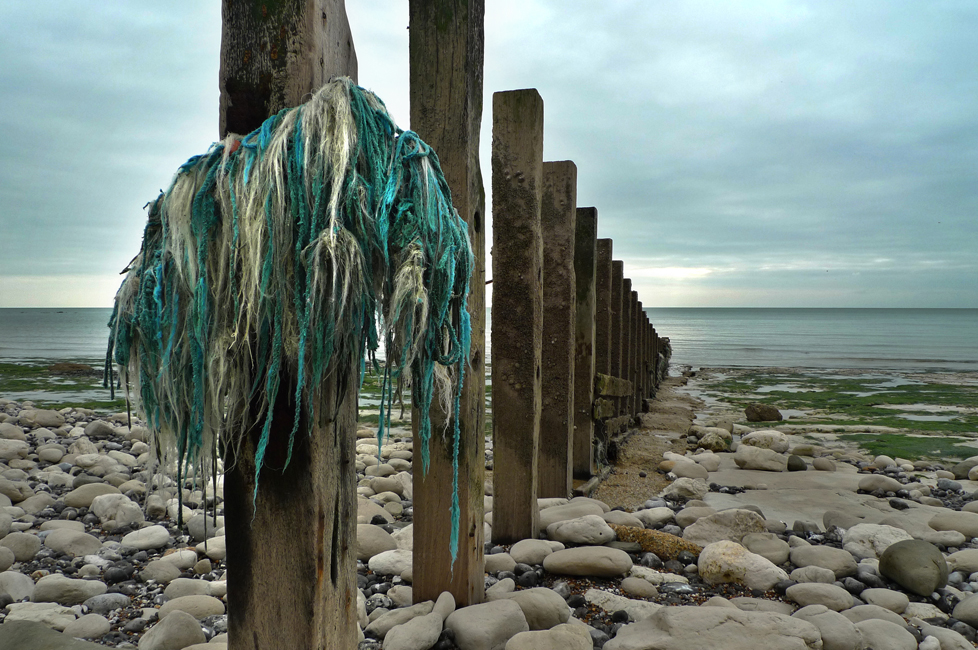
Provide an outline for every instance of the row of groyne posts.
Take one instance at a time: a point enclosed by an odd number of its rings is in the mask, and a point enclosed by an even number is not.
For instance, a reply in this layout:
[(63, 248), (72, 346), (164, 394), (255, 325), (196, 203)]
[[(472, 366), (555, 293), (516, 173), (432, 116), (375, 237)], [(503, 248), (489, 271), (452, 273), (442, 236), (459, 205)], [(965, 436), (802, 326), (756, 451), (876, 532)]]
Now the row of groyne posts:
[(507, 544), (538, 535), (536, 498), (566, 498), (572, 493), (573, 479), (589, 479), (608, 459), (609, 444), (613, 436), (629, 427), (638, 413), (646, 410), (664, 373), (668, 342), (659, 338), (628, 278), (623, 278), (624, 263), (613, 259), (612, 239), (597, 239), (597, 209), (576, 207), (577, 167), (572, 161), (542, 162), (544, 104), (536, 89), (496, 92), (493, 97), (492, 176), (493, 200), (492, 398), (493, 410), (493, 494), (492, 541)]
[[(576, 207), (576, 166), (570, 162), (543, 162), (543, 101), (534, 89), (494, 93), (492, 163), (493, 215), (492, 389), (494, 455), (492, 541), (505, 543), (538, 536), (537, 497), (569, 497), (574, 479), (587, 480), (608, 460), (609, 442), (648, 406), (664, 373), (669, 348), (650, 323), (620, 261), (613, 260), (611, 239), (597, 239), (597, 210)], [(447, 590), (461, 607), (484, 600), (485, 362), (485, 199), (478, 154), (483, 98), (484, 0), (409, 0), (411, 128), (437, 152), (458, 213), (468, 225), (474, 259), (468, 304), (472, 343), (461, 394), (458, 450), (449, 436), (433, 435), (428, 446), (430, 463), (425, 472), (420, 452), (413, 455), (413, 601), (433, 600)], [(348, 648), (356, 645), (356, 481), (354, 469), (357, 408), (355, 391), (337, 392), (334, 403), (323, 406), (337, 415), (298, 442), (300, 458), (280, 472), (262, 472), (262, 490), (254, 492), (254, 452), (248, 440), (225, 474), (230, 648)], [(333, 76), (357, 77), (357, 61), (343, 0), (288, 0), (272, 5), (256, 0), (223, 0), (221, 132), (249, 133), (275, 112), (297, 104)], [(453, 474), (457, 465), (460, 536), (456, 558), (451, 553)], [(287, 412), (272, 425), (285, 440), (294, 421)], [(436, 407), (430, 413), (436, 431), (448, 418)]]

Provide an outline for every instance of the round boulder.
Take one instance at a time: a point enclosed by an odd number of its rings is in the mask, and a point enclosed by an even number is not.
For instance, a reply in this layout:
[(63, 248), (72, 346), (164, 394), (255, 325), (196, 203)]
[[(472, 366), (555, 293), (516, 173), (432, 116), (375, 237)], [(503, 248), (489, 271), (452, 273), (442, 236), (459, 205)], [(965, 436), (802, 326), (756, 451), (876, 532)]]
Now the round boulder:
[(886, 548), (879, 560), (879, 574), (892, 580), (904, 588), (920, 596), (927, 597), (939, 588), (946, 585), (949, 572), (947, 564), (942, 553), (936, 546), (922, 540), (911, 539), (897, 542)]

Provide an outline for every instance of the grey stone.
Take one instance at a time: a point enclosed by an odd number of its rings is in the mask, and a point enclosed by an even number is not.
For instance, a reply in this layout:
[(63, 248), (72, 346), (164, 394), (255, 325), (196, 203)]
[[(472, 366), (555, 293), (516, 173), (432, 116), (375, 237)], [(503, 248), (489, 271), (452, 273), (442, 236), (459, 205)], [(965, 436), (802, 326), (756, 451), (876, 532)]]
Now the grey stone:
[(7, 571), (16, 560), (15, 556), (12, 550), (6, 547), (0, 546), (0, 571)]
[(207, 639), (197, 619), (192, 615), (182, 611), (174, 611), (150, 629), (139, 641), (138, 646), (139, 650), (180, 650), (194, 644), (206, 643)]
[(741, 540), (741, 544), (753, 553), (760, 555), (777, 565), (787, 562), (789, 556), (790, 548), (788, 544), (774, 534), (769, 532), (747, 533)]
[(160, 525), (153, 525), (132, 532), (124, 536), (121, 542), (123, 546), (127, 546), (142, 550), (158, 549), (167, 545), (171, 538), (169, 533), (166, 528)]
[(794, 613), (793, 617), (809, 622), (819, 629), (823, 645), (823, 650), (862, 650), (862, 636), (853, 623), (837, 612), (830, 610), (822, 605), (810, 605), (803, 608)]
[(620, 587), (621, 591), (627, 595), (642, 598), (648, 598), (657, 595), (658, 592), (655, 586), (643, 578), (631, 576), (622, 580)]
[(539, 530), (546, 531), (551, 524), (561, 521), (576, 519), (588, 515), (596, 515), (600, 517), (604, 512), (604, 509), (596, 503), (585, 501), (546, 508), (540, 511), (539, 520)]
[(74, 489), (66, 494), (63, 499), (65, 505), (73, 508), (90, 507), (95, 498), (102, 495), (111, 494), (120, 494), (119, 488), (100, 482), (87, 484)]
[(12, 532), (5, 536), (0, 542), (0, 546), (6, 547), (12, 551), (17, 562), (26, 562), (31, 560), (41, 548), (41, 540), (35, 535), (29, 533), (19, 532)]
[(549, 630), (522, 632), (511, 638), (505, 646), (505, 650), (591, 650), (594, 646), (587, 627), (581, 625), (561, 624)]
[(383, 650), (429, 650), (438, 640), (443, 628), (443, 620), (438, 614), (432, 613), (423, 616), (419, 616), (391, 629), (384, 638)]
[(398, 548), (396, 540), (380, 526), (369, 524), (357, 524), (357, 558), (362, 561), (367, 561), (374, 556), (380, 553)]
[(697, 562), (699, 576), (708, 584), (733, 583), (741, 584), (753, 589), (769, 590), (776, 583), (787, 578), (787, 574), (762, 556), (752, 553), (736, 542), (722, 540), (706, 546), (699, 555)]
[(50, 574), (39, 579), (36, 584), (31, 598), (32, 602), (53, 602), (63, 605), (69, 606), (83, 603), (88, 599), (105, 593), (107, 589), (106, 583), (96, 580), (74, 579), (68, 578), (61, 574)]
[(832, 472), (836, 471), (836, 464), (832, 459), (825, 457), (818, 457), (813, 460), (812, 466), (815, 470)]
[(102, 528), (108, 530), (139, 523), (145, 521), (145, 517), (139, 505), (132, 501), (127, 497), (121, 494), (105, 494), (94, 497), (90, 510), (99, 517)]
[(34, 581), (28, 576), (16, 571), (5, 571), (0, 574), (0, 593), (7, 593), (14, 601), (18, 601), (32, 597), (35, 587)]
[(612, 577), (626, 574), (632, 568), (632, 561), (628, 554), (621, 550), (604, 547), (579, 547), (554, 552), (543, 559), (543, 566), (546, 571), (557, 574), (597, 577)]
[(44, 545), (53, 550), (75, 557), (96, 554), (102, 548), (102, 542), (95, 536), (76, 530), (68, 528), (58, 528), (48, 533), (44, 540)]
[(601, 515), (586, 515), (579, 518), (555, 522), (547, 527), (547, 535), (550, 539), (564, 543), (595, 545), (604, 544), (615, 539), (615, 533)]
[(163, 593), (164, 599), (171, 600), (185, 596), (196, 595), (211, 595), (210, 583), (204, 580), (188, 578), (176, 578), (169, 582)]
[(540, 630), (549, 629), (559, 624), (566, 623), (570, 616), (570, 609), (563, 597), (559, 595), (551, 589), (543, 587), (538, 587), (515, 592), (507, 598), (517, 603), (520, 607), (530, 630)]
[(812, 565), (804, 567), (798, 568), (791, 572), (790, 579), (796, 582), (803, 583), (817, 583), (832, 584), (836, 580), (834, 572), (830, 569)]
[(905, 623), (903, 618), (898, 614), (888, 609), (872, 604), (866, 604), (853, 607), (840, 613), (854, 623), (872, 619), (889, 621), (902, 626)]
[(744, 445), (739, 445), (734, 455), (734, 460), (738, 467), (747, 470), (758, 470), (765, 471), (782, 472), (787, 469), (787, 457), (770, 449), (766, 449)]
[(202, 514), (196, 514), (186, 522), (187, 529), (192, 539), (198, 542), (215, 537), (219, 528), (223, 528), (225, 524), (224, 516), (218, 516), (216, 519), (212, 516), (206, 516)]
[(815, 583), (800, 583), (790, 586), (786, 591), (786, 597), (804, 607), (810, 605), (822, 605), (834, 611), (842, 611), (853, 606), (853, 597), (848, 591), (833, 584)]
[(905, 540), (890, 545), (881, 556), (878, 569), (880, 574), (892, 580), (904, 588), (921, 596), (928, 596), (937, 589), (947, 584), (948, 567), (943, 555), (936, 546), (921, 540)]
[[(26, 620), (12, 620), (8, 617), (0, 627), (0, 650), (104, 650), (105, 646), (68, 637), (61, 632), (43, 623)], [(65, 616), (66, 623), (68, 615)]]
[(80, 617), (66, 626), (63, 632), (66, 636), (84, 639), (98, 639), (109, 633), (110, 629), (110, 622), (103, 616), (92, 613)]
[(945, 531), (950, 530), (957, 531), (965, 535), (969, 540), (978, 536), (978, 513), (967, 512), (963, 511), (949, 511), (937, 515), (928, 522), (930, 527), (938, 531)]
[(374, 556), (369, 560), (368, 566), (372, 572), (384, 575), (400, 575), (405, 571), (412, 568), (413, 556), (413, 551), (409, 551), (402, 549), (395, 549), (380, 553)]
[(140, 572), (140, 579), (145, 582), (152, 581), (165, 584), (177, 578), (181, 575), (181, 569), (177, 567), (174, 563), (164, 560), (155, 560), (148, 563), (146, 567)]
[(906, 609), (909, 603), (908, 597), (904, 594), (900, 592), (883, 588), (870, 588), (862, 591), (858, 596), (868, 604), (880, 606), (897, 614), (902, 614)]
[(744, 536), (751, 533), (761, 533), (766, 532), (764, 519), (755, 512), (744, 509), (733, 509), (722, 511), (699, 519), (683, 531), (682, 539), (701, 546), (706, 546), (714, 542), (726, 540), (740, 543)]
[(825, 546), (799, 546), (790, 551), (790, 560), (795, 566), (802, 567), (814, 565), (833, 570), (837, 579), (855, 575), (857, 571), (856, 563), (852, 555), (841, 549)]
[(882, 490), (885, 492), (895, 492), (903, 488), (903, 484), (893, 478), (879, 474), (874, 474), (861, 479), (858, 484), (858, 489), (867, 492), (872, 492), (878, 490)]
[(520, 606), (509, 598), (495, 601), (471, 606), (456, 610), (445, 620), (445, 627), (452, 630), (455, 634), (457, 644), (461, 650), (503, 650), (507, 641), (518, 633), (530, 630)]
[(76, 618), (75, 612), (71, 609), (55, 603), (38, 603), (28, 602), (26, 603), (13, 603), (7, 606), (7, 616), (3, 624), (15, 621), (36, 621), (56, 630), (61, 631)]
[(485, 572), (493, 574), (503, 571), (511, 571), (516, 567), (516, 562), (509, 553), (485, 554)]
[(435, 602), (432, 613), (439, 615), (443, 622), (456, 608), (456, 602), (454, 597), (450, 592), (446, 591), (441, 593)]
[(104, 615), (116, 610), (128, 607), (131, 603), (130, 597), (121, 593), (105, 593), (88, 598), (82, 603), (92, 612)]
[(526, 539), (518, 542), (511, 547), (509, 553), (512, 558), (518, 563), (523, 563), (533, 566), (542, 564), (545, 558), (553, 552), (553, 548), (546, 540), (534, 539)]
[(168, 601), (161, 606), (159, 612), (159, 618), (162, 620), (178, 611), (187, 613), (199, 620), (210, 616), (221, 615), (225, 613), (225, 607), (220, 599), (207, 595), (189, 595), (173, 599)]
[(662, 492), (662, 496), (675, 498), (692, 499), (702, 499), (709, 491), (709, 486), (704, 479), (688, 478), (679, 478), (667, 486)]
[(978, 596), (974, 595), (969, 595), (958, 603), (953, 610), (953, 617), (964, 622), (973, 627), (978, 627)]
[(811, 623), (773, 612), (749, 612), (734, 608), (716, 607), (677, 606), (661, 608), (648, 619), (622, 627), (614, 639), (604, 644), (604, 650), (756, 650), (762, 648), (785, 650), (815, 650), (822, 647), (821, 637), (817, 628)]
[(434, 603), (431, 601), (426, 601), (407, 607), (394, 609), (381, 615), (369, 624), (365, 629), (366, 632), (380, 639), (384, 639), (389, 631), (417, 617), (424, 616), (432, 613)]
[(904, 627), (888, 621), (877, 619), (870, 619), (854, 624), (865, 639), (869, 640), (874, 650), (917, 650), (917, 642), (913, 635)]

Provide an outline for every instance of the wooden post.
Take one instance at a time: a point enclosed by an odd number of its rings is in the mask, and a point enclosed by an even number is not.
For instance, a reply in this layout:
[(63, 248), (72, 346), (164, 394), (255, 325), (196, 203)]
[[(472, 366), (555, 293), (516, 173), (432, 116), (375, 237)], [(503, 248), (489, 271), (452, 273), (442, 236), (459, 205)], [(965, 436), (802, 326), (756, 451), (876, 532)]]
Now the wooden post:
[[(356, 511), (354, 447), (357, 411), (356, 382), (334, 379), (326, 403), (317, 405), (326, 416), (324, 425), (296, 438), (291, 462), (285, 470), (263, 469), (254, 503), (255, 453), (260, 426), (249, 431), (238, 450), (231, 449), (226, 460), (225, 495), (228, 583), (229, 646), (235, 650), (255, 650), (271, 648), (353, 648), (357, 640), (355, 552)], [(300, 104), (306, 96), (334, 75), (357, 76), (356, 60), (343, 0), (285, 1), (271, 5), (255, 0), (224, 0), (221, 57), (221, 133), (248, 133), (277, 111)], [(283, 377), (265, 458), (268, 467), (283, 467), (294, 416), (293, 377)], [(261, 413), (261, 399), (254, 400), (253, 415)]]
[[(631, 288), (631, 279), (624, 278), (622, 284), (621, 321), (621, 357), (619, 373), (619, 377), (627, 381), (631, 381), (631, 370), (633, 351), (633, 340)], [(619, 415), (627, 415), (633, 413), (630, 394), (619, 398), (620, 410)]]
[(343, 0), (284, 0), (273, 3), (261, 0), (222, 0), (222, 34), (220, 72), (220, 131), (222, 139), (227, 132), (245, 134), (256, 128), (267, 118), (282, 109), (299, 105), (333, 76), (347, 76), (357, 81), (357, 58)]
[(542, 257), (540, 216), (542, 196), (543, 101), (535, 89), (493, 93), (492, 183), (493, 193), (493, 289), (492, 360), (494, 462), (494, 488), (492, 542), (503, 544), (538, 536), (537, 468), (541, 406)]
[[(485, 243), (484, 222), (485, 197), (479, 160), (479, 149), (482, 107), (484, 0), (411, 0), (409, 4), (410, 26), (410, 96), (412, 129), (436, 151), (458, 214), (466, 221), (474, 256), (474, 265), (469, 287), (468, 310), (471, 323), (471, 349), (463, 383), (459, 421), (458, 485), (460, 512), (460, 528), (458, 554), (453, 567), (450, 550), (453, 451), (452, 439), (433, 434), (429, 443), (430, 465), (427, 474), (423, 471), (420, 452), (414, 454), (414, 514), (413, 595), (415, 602), (434, 600), (444, 591), (450, 591), (459, 607), (480, 603), (484, 597), (484, 570), (483, 487), (485, 471)], [(441, 431), (447, 417), (436, 407), (431, 409), (433, 431)], [(416, 421), (420, 413), (413, 410), (412, 418)]]
[(537, 460), (538, 476), (537, 497), (568, 498), (572, 488), (572, 477), (576, 300), (575, 255), (577, 167), (572, 161), (543, 163), (543, 194), (541, 208), (541, 235), (543, 242), (543, 312), (541, 358), (541, 413), (540, 436)]
[(623, 276), (623, 261), (613, 260), (612, 265), (612, 290), (610, 307), (611, 311), (611, 320), (610, 365), (610, 376), (620, 378), (622, 374), (621, 367), (623, 352), (622, 330), (624, 281)]
[(611, 375), (612, 319), (612, 239), (598, 239), (596, 247), (596, 269), (595, 292), (596, 301), (595, 318), (595, 373)]
[(573, 474), (575, 478), (586, 479), (595, 474), (594, 455), (592, 449), (594, 430), (592, 407), (594, 398), (596, 306), (597, 210), (593, 208), (577, 208), (574, 259), (576, 298), (575, 329), (573, 451)]
[(635, 410), (641, 413), (645, 411), (645, 312), (642, 311), (642, 301), (638, 300), (635, 304), (635, 335), (638, 340), (638, 350), (635, 356)]
[(637, 291), (633, 290), (631, 293), (630, 306), (631, 313), (630, 324), (631, 333), (630, 337), (631, 341), (631, 357), (629, 367), (629, 379), (632, 383), (631, 408), (632, 415), (637, 415), (641, 410), (639, 402), (638, 387), (638, 370), (641, 351), (641, 340), (639, 334), (639, 304)]

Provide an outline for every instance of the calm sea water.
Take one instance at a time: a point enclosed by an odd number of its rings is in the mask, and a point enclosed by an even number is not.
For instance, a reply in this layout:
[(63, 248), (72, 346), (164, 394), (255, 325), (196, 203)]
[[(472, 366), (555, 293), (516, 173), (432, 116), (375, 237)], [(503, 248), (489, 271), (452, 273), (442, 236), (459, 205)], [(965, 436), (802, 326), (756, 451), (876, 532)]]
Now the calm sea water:
[[(827, 368), (867, 368), (978, 371), (978, 309), (673, 309), (646, 309), (661, 336), (669, 336), (673, 346), (673, 364), (695, 366), (773, 366)], [(0, 309), (0, 359), (90, 360), (95, 362), (104, 358), (110, 309)]]
[(646, 309), (660, 336), (669, 336), (673, 347), (673, 364), (697, 367), (720, 366), (778, 366), (787, 367), (978, 371), (978, 309), (772, 309), (699, 308), (695, 309)]

